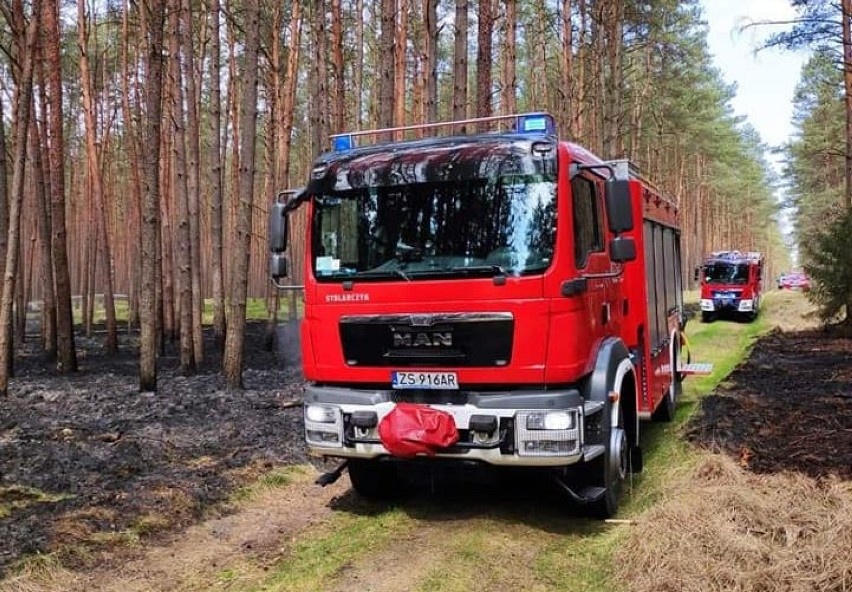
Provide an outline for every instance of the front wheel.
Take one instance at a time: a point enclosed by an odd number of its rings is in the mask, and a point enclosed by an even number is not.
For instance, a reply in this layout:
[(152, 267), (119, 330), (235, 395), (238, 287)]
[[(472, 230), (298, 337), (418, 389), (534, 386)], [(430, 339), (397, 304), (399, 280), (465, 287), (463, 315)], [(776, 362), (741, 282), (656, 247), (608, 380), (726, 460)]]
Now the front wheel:
[(397, 466), (391, 462), (384, 462), (376, 460), (352, 459), (348, 461), (348, 472), (353, 489), (363, 498), (377, 500), (388, 500), (400, 497), (405, 491), (405, 484), (399, 474)]
[(605, 491), (602, 497), (595, 501), (590, 503), (588, 510), (589, 515), (595, 518), (602, 519), (610, 518), (616, 514), (629, 470), (629, 447), (622, 417), (619, 413), (619, 426), (611, 428), (605, 453), (594, 460), (588, 468), (592, 477), (592, 484), (599, 487), (603, 487)]
[(703, 323), (707, 323), (711, 322), (714, 318), (713, 313), (707, 312), (702, 312), (701, 315), (701, 322)]

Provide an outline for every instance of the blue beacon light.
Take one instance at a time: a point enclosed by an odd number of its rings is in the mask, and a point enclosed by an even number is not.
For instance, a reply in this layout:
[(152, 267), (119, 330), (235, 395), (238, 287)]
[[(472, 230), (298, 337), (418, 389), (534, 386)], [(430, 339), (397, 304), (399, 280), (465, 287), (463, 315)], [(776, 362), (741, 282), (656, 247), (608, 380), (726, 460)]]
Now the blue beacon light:
[(345, 135), (340, 135), (333, 138), (333, 142), (332, 146), (334, 152), (341, 152), (353, 149), (355, 146), (354, 136), (347, 134)]
[(522, 133), (539, 132), (554, 133), (554, 126), (552, 118), (546, 114), (534, 114), (530, 115), (520, 116), (518, 119), (518, 131)]

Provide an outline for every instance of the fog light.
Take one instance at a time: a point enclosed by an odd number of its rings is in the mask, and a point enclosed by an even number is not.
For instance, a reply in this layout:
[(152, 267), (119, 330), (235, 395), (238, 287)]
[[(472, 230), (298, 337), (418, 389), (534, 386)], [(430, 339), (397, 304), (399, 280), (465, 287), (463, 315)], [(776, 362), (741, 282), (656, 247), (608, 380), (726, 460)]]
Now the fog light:
[(339, 444), (339, 435), (336, 433), (314, 430), (307, 430), (307, 439), (311, 442), (322, 444)]
[(528, 441), (524, 443), (524, 451), (528, 454), (551, 455), (568, 454), (572, 452), (576, 446), (576, 442), (572, 440), (561, 441), (547, 440), (539, 441)]

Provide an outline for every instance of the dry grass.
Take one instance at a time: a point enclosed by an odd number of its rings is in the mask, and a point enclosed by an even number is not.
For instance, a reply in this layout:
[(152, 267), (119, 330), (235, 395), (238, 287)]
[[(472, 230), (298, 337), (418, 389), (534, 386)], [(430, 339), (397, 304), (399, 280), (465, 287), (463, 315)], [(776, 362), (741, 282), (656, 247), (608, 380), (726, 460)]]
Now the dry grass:
[(714, 455), (701, 462), (693, 473), (672, 486), (673, 496), (646, 512), (631, 530), (626, 546), (619, 554), (619, 579), (635, 592), (666, 591), (787, 592), (852, 591), (852, 483), (832, 478), (818, 481), (799, 474), (759, 475), (748, 473), (727, 457)]

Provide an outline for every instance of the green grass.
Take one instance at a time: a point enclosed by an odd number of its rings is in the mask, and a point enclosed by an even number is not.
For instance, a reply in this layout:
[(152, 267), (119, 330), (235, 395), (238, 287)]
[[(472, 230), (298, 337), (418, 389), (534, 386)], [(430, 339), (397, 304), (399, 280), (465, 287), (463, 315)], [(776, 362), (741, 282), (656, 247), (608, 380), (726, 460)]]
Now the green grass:
[[(359, 557), (378, 551), (386, 546), (395, 537), (399, 536), (412, 525), (412, 521), (402, 510), (390, 508), (378, 513), (359, 514), (344, 512), (337, 512), (331, 520), (309, 533), (309, 537), (295, 543), (290, 556), (277, 566), (277, 570), (259, 587), (251, 590), (275, 592), (299, 592), (311, 590), (321, 590), (325, 584)], [(400, 566), (391, 566), (396, 570)]]
[(0, 487), (0, 519), (6, 518), (12, 513), (17, 510), (24, 509), (35, 504), (44, 503), (54, 503), (73, 498), (71, 494), (58, 494), (48, 493), (36, 488), (16, 485), (4, 487)]
[(478, 529), (451, 540), (447, 553), (453, 561), (442, 562), (430, 571), (421, 581), (420, 585), (416, 588), (416, 592), (463, 592), (477, 588), (477, 580), (481, 577), (480, 570), (483, 565), (489, 564), (488, 557), (484, 556), (487, 551), (487, 542), (485, 529)]
[(285, 487), (298, 478), (304, 476), (308, 470), (306, 466), (295, 465), (272, 470), (264, 474), (258, 479), (252, 483), (236, 490), (232, 497), (232, 501), (248, 501), (254, 499), (260, 494), (269, 490), (279, 488)]

